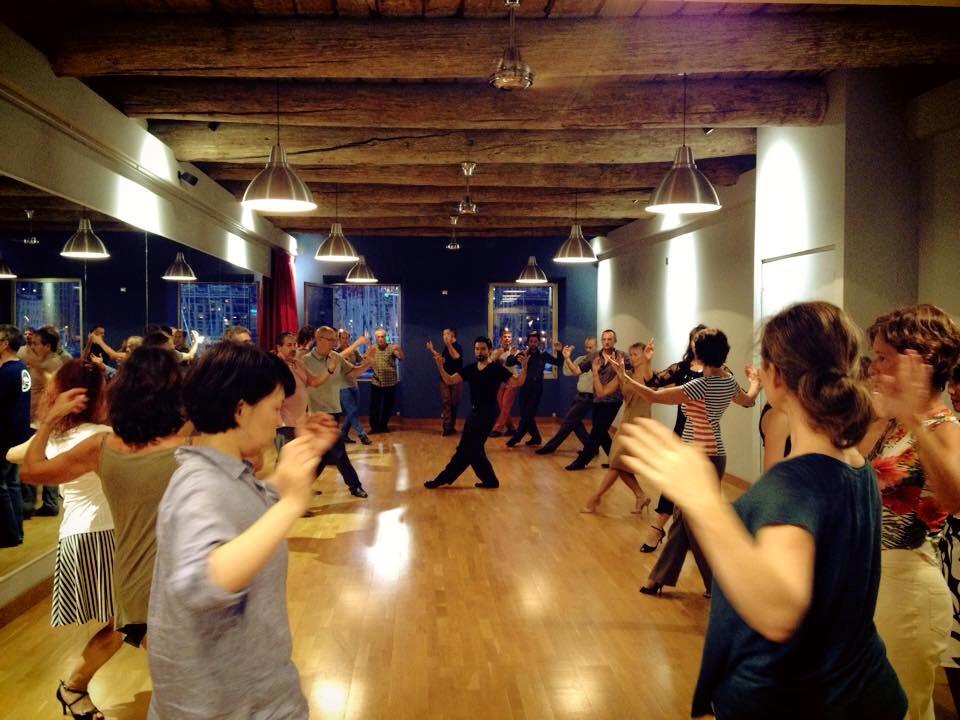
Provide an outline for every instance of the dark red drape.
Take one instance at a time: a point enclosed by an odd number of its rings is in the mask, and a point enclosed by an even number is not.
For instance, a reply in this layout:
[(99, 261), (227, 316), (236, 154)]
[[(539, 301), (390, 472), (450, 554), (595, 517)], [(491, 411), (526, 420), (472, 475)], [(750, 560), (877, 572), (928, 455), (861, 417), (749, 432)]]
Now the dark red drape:
[(277, 248), (271, 248), (271, 278), (263, 277), (258, 325), (258, 336), (261, 347), (270, 350), (274, 349), (277, 334), (282, 331), (297, 332), (299, 326), (294, 279), (294, 258), (284, 250)]

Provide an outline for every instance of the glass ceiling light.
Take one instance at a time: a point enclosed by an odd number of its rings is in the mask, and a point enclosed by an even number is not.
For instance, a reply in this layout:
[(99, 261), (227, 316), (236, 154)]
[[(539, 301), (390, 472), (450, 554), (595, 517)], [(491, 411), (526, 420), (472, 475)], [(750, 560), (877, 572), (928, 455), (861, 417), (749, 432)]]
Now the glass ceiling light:
[(529, 256), (527, 265), (523, 269), (516, 281), (519, 284), (544, 284), (548, 282), (546, 275), (537, 264), (535, 256)]
[(476, 162), (465, 161), (461, 163), (461, 168), (466, 180), (466, 193), (464, 199), (460, 201), (457, 212), (461, 215), (474, 215), (478, 213), (478, 206), (471, 200), (470, 193), (470, 180), (476, 167)]
[(342, 227), (338, 220), (338, 206), (339, 186), (335, 186), (335, 220), (327, 237), (320, 245), (316, 251), (314, 260), (339, 263), (356, 262), (360, 259), (356, 249), (343, 233)]
[(578, 222), (578, 197), (575, 193), (575, 209), (574, 222), (571, 227), (569, 235), (553, 258), (556, 263), (583, 264), (596, 262), (597, 258), (592, 248), (585, 240), (581, 226)]
[(515, 19), (515, 12), (521, 0), (505, 0), (509, 15), (510, 33), (509, 45), (504, 51), (496, 69), (489, 79), (489, 83), (497, 89), (506, 90), (523, 90), (532, 86), (534, 76), (530, 67), (522, 61), (518, 44)]
[(276, 95), (276, 144), (272, 147), (267, 166), (255, 176), (246, 189), (242, 201), (243, 206), (259, 212), (273, 214), (287, 214), (312, 210), (317, 207), (310, 190), (288, 164), (285, 152), (280, 143), (279, 83)]
[(369, 284), (376, 283), (377, 279), (365, 261), (364, 256), (359, 256), (358, 263), (351, 268), (346, 277), (346, 282), (361, 284)]
[(23, 240), (23, 245), (36, 245), (40, 243), (33, 231), (33, 226), (32, 222), (35, 210), (29, 209), (25, 209), (24, 211), (28, 220), (29, 228), (28, 235)]
[(100, 238), (94, 232), (88, 218), (82, 218), (79, 222), (78, 229), (68, 240), (59, 254), (68, 258), (88, 260), (97, 260), (108, 259), (110, 255)]
[(451, 236), (450, 240), (446, 246), (446, 249), (453, 251), (460, 250), (460, 245), (457, 239), (456, 232), (456, 227), (459, 217), (457, 216), (450, 216), (451, 230)]
[(683, 143), (676, 153), (673, 165), (657, 187), (646, 210), (653, 213), (666, 214), (670, 213), (685, 214), (712, 212), (720, 209), (721, 205), (716, 191), (710, 182), (697, 167), (691, 149), (685, 143), (685, 132), (687, 89), (687, 79), (684, 73), (683, 78)]
[(183, 252), (178, 251), (173, 262), (162, 275), (162, 279), (169, 281), (190, 282), (197, 280), (196, 274), (185, 258)]

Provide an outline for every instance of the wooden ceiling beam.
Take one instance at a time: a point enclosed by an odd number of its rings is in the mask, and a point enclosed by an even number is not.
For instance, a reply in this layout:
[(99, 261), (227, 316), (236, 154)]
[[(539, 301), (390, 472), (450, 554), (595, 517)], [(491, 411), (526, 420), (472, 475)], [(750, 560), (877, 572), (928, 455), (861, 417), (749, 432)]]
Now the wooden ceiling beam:
[[(671, 166), (668, 162), (642, 164), (548, 164), (487, 163), (476, 167), (473, 185), (534, 188), (568, 188), (581, 190), (655, 187)], [(343, 192), (352, 184), (362, 185), (380, 183), (413, 186), (438, 186), (462, 188), (465, 182), (459, 164), (433, 165), (379, 165), (369, 164), (304, 166), (297, 164), (297, 173), (307, 183), (339, 183)], [(698, 166), (716, 186), (729, 186), (735, 184), (741, 174), (755, 168), (755, 155), (697, 159)], [(261, 163), (251, 164), (218, 163), (201, 165), (202, 170), (215, 180), (249, 182), (261, 168)]]
[[(681, 126), (683, 122), (683, 82), (605, 82), (598, 84), (576, 80), (572, 86), (556, 86), (527, 93), (502, 93), (485, 86), (442, 84), (403, 84), (283, 83), (279, 86), (280, 121), (283, 126), (472, 129), (560, 130), (567, 129), (634, 129)], [(263, 80), (212, 79), (122, 78), (96, 82), (95, 89), (129, 116), (140, 118), (268, 124), (275, 122), (277, 83)], [(689, 81), (687, 90), (686, 123), (691, 127), (807, 126), (821, 124), (826, 111), (828, 94), (821, 79), (781, 80), (742, 80)]]
[[(296, 126), (282, 129), (281, 141), (292, 164), (366, 164), (381, 163), (386, 165), (456, 163), (469, 159), (479, 163), (638, 163), (671, 161), (680, 142), (680, 133), (673, 129), (620, 130), (522, 131), (498, 130), (461, 131), (412, 129), (317, 128)], [(194, 162), (263, 162), (276, 140), (276, 128), (272, 126), (225, 123), (213, 130), (203, 123), (184, 123), (172, 121), (156, 121), (150, 124), (151, 132), (173, 149), (178, 160)], [(756, 135), (753, 129), (721, 128), (706, 136), (698, 130), (687, 133), (687, 142), (697, 158), (754, 154), (756, 149)]]
[[(424, 215), (407, 217), (386, 216), (382, 217), (336, 218), (343, 226), (345, 232), (352, 238), (355, 233), (380, 230), (386, 228), (435, 229), (450, 233), (449, 217), (445, 215)], [(504, 216), (500, 217), (480, 215), (460, 218), (456, 232), (492, 230), (507, 227), (541, 228), (552, 229), (558, 234), (567, 234), (571, 223), (571, 218), (550, 218), (530, 216)], [(327, 234), (335, 218), (330, 216), (290, 216), (275, 219), (287, 231), (307, 231)], [(581, 225), (585, 228), (618, 226), (633, 221), (629, 218), (588, 218), (580, 218)]]
[[(508, 36), (503, 20), (424, 19), (371, 21), (315, 18), (246, 18), (157, 16), (134, 18), (84, 16), (52, 30), (56, 35), (45, 44), (55, 71), (61, 75), (84, 77), (115, 75), (289, 78), (414, 79), (487, 78), (495, 65)], [(900, 65), (954, 64), (960, 61), (955, 12), (911, 9), (852, 14), (732, 15), (536, 20), (520, 21), (519, 34), (523, 56), (541, 80), (550, 77), (642, 76), (666, 74), (813, 70)]]
[[(442, 218), (455, 214), (456, 197), (444, 202), (415, 204), (411, 203), (367, 202), (360, 199), (349, 202), (339, 201), (339, 218), (390, 217), (418, 217), (422, 216)], [(572, 197), (562, 202), (517, 202), (485, 203), (479, 207), (480, 214), (495, 217), (525, 216), (538, 217), (572, 218), (574, 214), (574, 202)], [(630, 198), (607, 200), (595, 200), (591, 202), (579, 202), (579, 214), (586, 217), (599, 218), (639, 218), (648, 216), (644, 209), (646, 205), (646, 197), (641, 195), (636, 203)], [(318, 198), (319, 204), (316, 209), (304, 214), (329, 217), (335, 214), (335, 205), (332, 198)], [(284, 217), (266, 215), (275, 224), (283, 224)]]

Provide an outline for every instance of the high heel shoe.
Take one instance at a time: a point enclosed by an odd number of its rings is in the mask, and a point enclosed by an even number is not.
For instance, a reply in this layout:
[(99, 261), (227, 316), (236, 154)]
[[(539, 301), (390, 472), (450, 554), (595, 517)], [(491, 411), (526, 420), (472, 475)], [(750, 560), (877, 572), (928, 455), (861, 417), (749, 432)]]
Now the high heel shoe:
[(662, 595), (663, 583), (655, 583), (651, 586), (644, 585), (639, 588), (639, 592), (646, 595)]
[[(69, 687), (61, 680), (58, 688), (56, 692), (56, 697), (61, 705), (63, 715), (69, 715), (75, 720), (105, 720), (103, 715), (94, 705), (93, 709), (83, 713), (74, 712), (73, 706), (85, 698), (89, 698), (89, 693), (85, 690), (81, 690)], [(64, 692), (72, 693), (78, 696), (72, 702), (68, 702), (64, 696)]]
[(644, 543), (640, 546), (640, 551), (644, 553), (652, 553), (657, 549), (664, 539), (666, 533), (665, 530), (654, 525), (650, 526), (659, 532), (659, 537), (655, 545), (651, 545)]
[(637, 503), (635, 507), (631, 512), (634, 514), (641, 514), (651, 503), (651, 498), (646, 496), (641, 503), (637, 497)]

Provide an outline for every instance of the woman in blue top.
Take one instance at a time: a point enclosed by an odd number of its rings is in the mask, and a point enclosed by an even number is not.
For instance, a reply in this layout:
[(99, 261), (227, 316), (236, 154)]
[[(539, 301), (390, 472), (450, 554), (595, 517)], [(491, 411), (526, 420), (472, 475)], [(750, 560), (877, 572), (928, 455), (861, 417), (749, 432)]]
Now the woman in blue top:
[(780, 718), (902, 720), (908, 704), (873, 623), (880, 575), (880, 498), (874, 473), (855, 447), (871, 421), (870, 395), (859, 379), (860, 334), (839, 308), (824, 302), (792, 305), (767, 322), (761, 338), (761, 377), (768, 401), (788, 416), (792, 446), (790, 456), (771, 467), (732, 507), (722, 499), (709, 460), (654, 421), (641, 421), (625, 426), (625, 462), (674, 498), (696, 533), (712, 538), (702, 546), (716, 578), (700, 674), (694, 696), (692, 716), (714, 713), (718, 720)]

